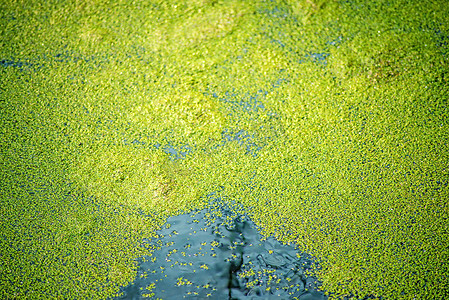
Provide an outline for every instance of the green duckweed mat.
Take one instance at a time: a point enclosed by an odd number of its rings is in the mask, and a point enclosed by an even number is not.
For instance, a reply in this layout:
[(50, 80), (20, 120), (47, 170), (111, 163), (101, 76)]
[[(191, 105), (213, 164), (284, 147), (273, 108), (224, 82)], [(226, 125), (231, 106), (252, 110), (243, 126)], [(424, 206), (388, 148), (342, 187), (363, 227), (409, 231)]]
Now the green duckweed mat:
[(3, 0), (0, 4), (0, 192), (0, 298), (56, 299), (86, 299), (114, 297), (137, 274), (137, 258), (143, 255), (142, 239), (151, 239), (167, 217), (205, 207), (204, 195), (218, 191), (221, 197), (243, 206), (265, 236), (293, 243), (319, 260), (321, 268), (314, 273), (333, 298), (375, 296), (384, 299), (443, 299), (449, 296), (448, 214), (449, 146), (449, 5), (444, 1), (318, 1), (233, 1), (206, 0), (174, 1), (24, 1)]

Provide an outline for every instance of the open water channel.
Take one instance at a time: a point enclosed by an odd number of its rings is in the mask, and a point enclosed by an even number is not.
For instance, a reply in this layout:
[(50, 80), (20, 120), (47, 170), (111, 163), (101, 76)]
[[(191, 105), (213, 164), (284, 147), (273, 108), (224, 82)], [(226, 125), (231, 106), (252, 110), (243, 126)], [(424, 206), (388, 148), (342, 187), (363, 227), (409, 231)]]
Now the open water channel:
[(317, 300), (327, 299), (323, 291), (318, 291), (319, 283), (314, 277), (307, 274), (314, 264), (311, 256), (301, 252), (292, 245), (284, 244), (271, 237), (264, 239), (249, 217), (239, 212), (222, 202), (219, 198), (214, 198), (208, 208), (187, 214), (170, 217), (156, 239), (145, 241), (143, 246), (157, 250), (139, 260), (139, 270), (134, 282), (122, 289), (123, 294), (119, 299), (138, 299), (152, 295), (153, 299), (285, 299)]

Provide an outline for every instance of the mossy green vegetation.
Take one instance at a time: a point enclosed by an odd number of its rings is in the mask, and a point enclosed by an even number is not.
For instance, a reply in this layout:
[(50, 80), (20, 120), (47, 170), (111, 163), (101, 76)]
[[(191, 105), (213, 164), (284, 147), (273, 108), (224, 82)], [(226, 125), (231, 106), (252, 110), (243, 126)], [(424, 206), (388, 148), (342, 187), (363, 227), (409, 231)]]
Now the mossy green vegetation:
[[(152, 237), (168, 216), (206, 205), (203, 196), (217, 190), (226, 199), (241, 203), (266, 234), (294, 243), (321, 261), (317, 274), (332, 297), (372, 295), (386, 299), (441, 299), (449, 294), (448, 216), (449, 140), (448, 82), (449, 66), (449, 8), (444, 1), (197, 1), (84, 1), (3, 1), (0, 5), (1, 214), (0, 293), (1, 298), (108, 298), (135, 277), (135, 259), (144, 253), (139, 241)], [(186, 152), (176, 161), (169, 151)]]

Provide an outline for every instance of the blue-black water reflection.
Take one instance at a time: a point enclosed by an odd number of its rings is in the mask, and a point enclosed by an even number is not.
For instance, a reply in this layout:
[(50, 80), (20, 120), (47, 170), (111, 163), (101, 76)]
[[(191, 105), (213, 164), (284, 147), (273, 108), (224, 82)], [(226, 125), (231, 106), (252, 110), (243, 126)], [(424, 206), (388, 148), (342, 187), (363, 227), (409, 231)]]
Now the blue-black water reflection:
[(321, 299), (327, 299), (324, 293), (317, 290), (319, 284), (314, 277), (310, 277), (306, 273), (313, 263), (311, 257), (299, 251), (292, 246), (283, 244), (272, 238), (263, 239), (255, 225), (248, 217), (225, 205), (216, 203), (207, 209), (169, 218), (166, 225), (159, 233), (159, 238), (145, 241), (148, 246), (157, 247), (153, 254), (140, 259), (137, 277), (133, 283), (121, 290), (125, 293), (120, 299), (140, 299), (147, 295), (162, 299)]

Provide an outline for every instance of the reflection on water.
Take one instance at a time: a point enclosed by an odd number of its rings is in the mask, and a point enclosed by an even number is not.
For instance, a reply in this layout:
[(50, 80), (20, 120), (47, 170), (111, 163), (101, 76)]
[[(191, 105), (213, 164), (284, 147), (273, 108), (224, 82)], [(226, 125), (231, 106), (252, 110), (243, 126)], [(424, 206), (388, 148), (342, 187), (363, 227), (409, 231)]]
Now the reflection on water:
[(133, 283), (122, 289), (123, 293), (121, 299), (138, 299), (148, 296), (163, 299), (304, 299), (327, 299), (324, 293), (317, 290), (319, 284), (314, 277), (307, 276), (306, 271), (311, 268), (313, 262), (310, 256), (300, 252), (290, 245), (284, 245), (272, 238), (262, 239), (253, 222), (246, 216), (215, 200), (208, 209), (168, 218), (166, 226), (159, 232), (159, 238), (151, 241), (145, 240), (146, 246), (157, 248), (151, 256), (142, 257), (139, 261), (140, 268)]

